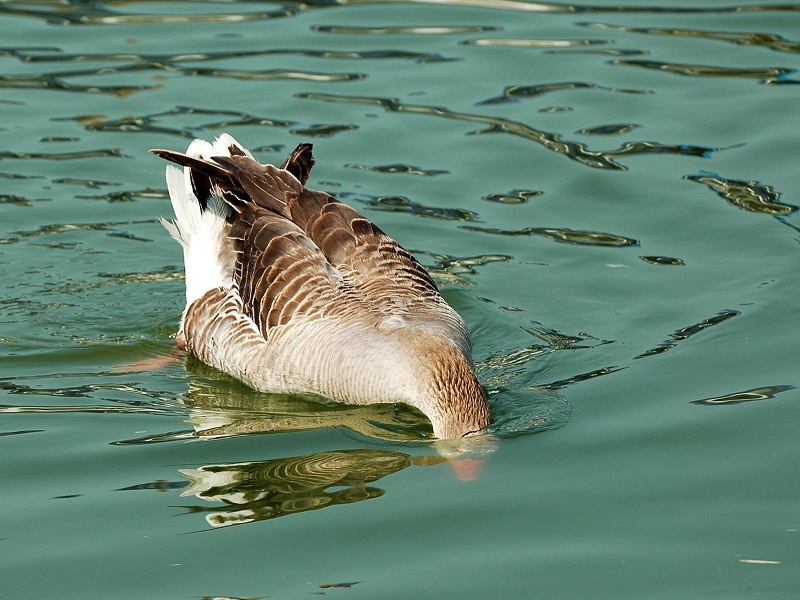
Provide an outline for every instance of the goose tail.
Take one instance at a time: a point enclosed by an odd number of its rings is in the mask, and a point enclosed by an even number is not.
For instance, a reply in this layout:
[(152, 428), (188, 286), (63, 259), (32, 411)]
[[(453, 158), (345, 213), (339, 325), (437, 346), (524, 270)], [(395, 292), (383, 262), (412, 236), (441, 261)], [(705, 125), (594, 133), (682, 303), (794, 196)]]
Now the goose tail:
[[(178, 168), (170, 165), (166, 169), (166, 180), (171, 202), (175, 216), (175, 220), (160, 219), (167, 232), (183, 247), (187, 308), (209, 290), (221, 287), (226, 289), (232, 287), (235, 256), (231, 240), (227, 236), (231, 209), (223, 200), (212, 193), (208, 187), (196, 185), (191, 167)], [(186, 155), (206, 160), (212, 156), (230, 156), (233, 147), (246, 152), (229, 134), (223, 134), (212, 144), (202, 140), (193, 140)], [(207, 196), (198, 199), (198, 193)]]

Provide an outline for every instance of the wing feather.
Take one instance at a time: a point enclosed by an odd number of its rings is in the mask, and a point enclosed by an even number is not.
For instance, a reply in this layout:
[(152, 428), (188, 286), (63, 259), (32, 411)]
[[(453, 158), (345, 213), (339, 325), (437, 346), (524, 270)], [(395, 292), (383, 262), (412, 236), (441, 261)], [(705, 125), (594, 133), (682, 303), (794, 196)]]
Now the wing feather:
[(404, 248), (356, 210), (325, 193), (304, 188), (314, 162), (310, 144), (300, 144), (280, 167), (261, 165), (238, 147), (227, 156), (193, 157), (165, 150), (154, 151), (160, 156), (190, 168), (196, 193), (209, 191), (235, 208), (229, 233), (236, 252), (234, 279), (245, 312), (266, 338), (271, 329), (296, 319), (335, 313), (346, 314), (358, 309), (365, 320), (388, 326), (416, 326), (439, 330), (468, 352), (469, 340), (463, 321), (442, 299), (434, 282), (421, 264)]

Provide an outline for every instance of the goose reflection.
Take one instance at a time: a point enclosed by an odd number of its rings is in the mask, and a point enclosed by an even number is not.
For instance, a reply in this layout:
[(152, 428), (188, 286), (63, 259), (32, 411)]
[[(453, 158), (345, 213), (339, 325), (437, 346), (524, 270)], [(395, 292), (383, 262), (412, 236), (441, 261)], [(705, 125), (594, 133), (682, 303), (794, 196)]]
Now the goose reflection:
[(300, 456), (260, 461), (207, 465), (199, 468), (179, 470), (191, 483), (180, 495), (220, 504), (215, 506), (188, 506), (189, 512), (205, 513), (205, 519), (210, 526), (217, 528), (266, 520), (343, 504), (348, 504), (380, 497), (385, 493), (383, 489), (368, 485), (414, 464), (432, 464), (446, 460), (439, 457), (413, 457), (405, 453), (376, 449), (356, 449), (322, 452)]
[(196, 439), (215, 439), (255, 434), (266, 434), (340, 428), (374, 439), (392, 442), (405, 441), (418, 442), (433, 438), (430, 423), (423, 414), (405, 405), (376, 404), (372, 405), (347, 405), (330, 401), (318, 396), (293, 394), (271, 394), (258, 392), (187, 356), (186, 368), (198, 375), (188, 382), (189, 390), (180, 396), (180, 401), (190, 410), (186, 422), (192, 428), (116, 442), (121, 445), (139, 444)]

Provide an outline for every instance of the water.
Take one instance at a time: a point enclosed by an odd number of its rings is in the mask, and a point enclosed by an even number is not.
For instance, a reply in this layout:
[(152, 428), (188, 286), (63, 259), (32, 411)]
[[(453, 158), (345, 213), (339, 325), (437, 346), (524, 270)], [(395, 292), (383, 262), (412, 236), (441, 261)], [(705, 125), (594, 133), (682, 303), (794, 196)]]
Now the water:
[[(459, 2), (223, 3), (2, 3), (0, 196), (0, 431), (3, 519), (0, 528), (0, 598), (295, 598), (319, 594), (345, 598), (796, 598), (800, 584), (800, 480), (797, 469), (799, 282), (797, 132), (800, 4), (733, 4), (708, 0), (685, 5), (639, 2), (578, 5), (468, 0)], [(314, 399), (259, 395), (186, 357), (170, 357), (183, 296), (180, 250), (156, 221), (169, 213), (161, 163), (148, 148), (183, 149), (193, 137), (211, 138), (226, 130), (265, 160), (277, 162), (300, 141), (314, 142), (317, 162), (311, 183), (356, 206), (418, 256), (471, 327), (480, 378), (491, 394), (496, 438), (475, 481), (461, 482), (432, 443), (423, 417), (401, 406), (345, 407)]]

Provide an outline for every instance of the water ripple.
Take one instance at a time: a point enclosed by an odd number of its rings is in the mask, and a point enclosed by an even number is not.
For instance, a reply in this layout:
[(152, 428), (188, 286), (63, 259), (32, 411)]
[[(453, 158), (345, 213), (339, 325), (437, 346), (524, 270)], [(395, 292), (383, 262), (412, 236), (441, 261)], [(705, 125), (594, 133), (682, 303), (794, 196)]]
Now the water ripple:
[[(73, 78), (96, 77), (151, 71), (165, 71), (199, 77), (224, 77), (243, 80), (259, 81), (268, 80), (300, 80), (318, 82), (341, 82), (362, 80), (367, 76), (362, 73), (338, 73), (316, 72), (293, 69), (275, 69), (265, 70), (186, 67), (184, 63), (192, 63), (265, 56), (297, 55), (323, 59), (358, 60), (388, 59), (411, 60), (419, 63), (438, 62), (453, 60), (439, 54), (390, 49), (357, 51), (337, 50), (320, 50), (285, 48), (245, 51), (209, 52), (165, 54), (109, 53), (61, 53), (58, 48), (18, 47), (3, 49), (0, 55), (14, 57), (25, 63), (104, 63), (98, 67), (29, 74), (0, 74), (0, 88), (43, 89), (72, 92), (103, 94), (125, 97), (137, 92), (158, 89), (163, 84), (147, 85), (106, 85), (79, 83), (65, 81)], [(110, 67), (108, 63), (124, 63)]]
[(152, 223), (152, 220), (138, 220), (136, 221), (118, 221), (98, 223), (64, 223), (43, 225), (36, 229), (32, 230), (22, 230), (14, 232), (17, 237), (0, 239), (0, 243), (15, 243), (21, 238), (27, 238), (51, 235), (79, 231), (102, 231), (113, 237), (123, 237), (137, 241), (151, 242), (152, 240), (144, 238), (139, 238), (119, 228), (122, 226)]
[(599, 90), (627, 94), (652, 94), (653, 92), (649, 90), (644, 90), (617, 88), (606, 87), (592, 83), (584, 82), (554, 82), (556, 83), (541, 84), (522, 86), (524, 85), (516, 85), (506, 87), (501, 95), (478, 102), (477, 105), (483, 105), (498, 104), (514, 102), (524, 99), (536, 97), (549, 93), (564, 90), (587, 89)]
[(482, 197), (483, 200), (503, 204), (521, 204), (526, 203), (529, 199), (543, 194), (543, 191), (534, 190), (515, 189), (504, 193), (493, 193)]
[(715, 315), (690, 326), (684, 327), (670, 334), (668, 338), (657, 346), (650, 349), (633, 358), (638, 359), (661, 354), (675, 347), (678, 343), (687, 339), (709, 328), (720, 324), (730, 319), (740, 315), (740, 311), (728, 309), (721, 311)]
[(618, 59), (610, 62), (611, 64), (634, 67), (665, 72), (677, 75), (699, 77), (718, 77), (755, 79), (764, 84), (799, 84), (800, 80), (788, 78), (798, 71), (794, 69), (782, 68), (745, 68), (673, 63), (650, 60), (630, 59)]
[(480, 33), (500, 30), (500, 27), (490, 26), (356, 26), (334, 25), (313, 25), (310, 30), (317, 32), (351, 35), (437, 35), (473, 33)]
[(415, 256), (427, 256), (435, 260), (434, 264), (426, 264), (425, 267), (439, 284), (472, 286), (474, 284), (464, 275), (478, 275), (476, 268), (482, 266), (496, 262), (506, 262), (514, 258), (509, 255), (492, 254), (471, 256), (457, 256), (435, 253), (423, 250), (412, 250)]
[(736, 45), (762, 47), (783, 52), (800, 53), (800, 42), (788, 40), (782, 36), (774, 34), (749, 32), (704, 30), (669, 28), (651, 28), (620, 26), (600, 23), (584, 22), (575, 25), (618, 32), (647, 34), (652, 35), (662, 35), (685, 38), (698, 38), (731, 43)]
[[(126, 97), (137, 92), (158, 89), (160, 85), (124, 85), (106, 86), (91, 84), (76, 84), (63, 81), (60, 74), (49, 74), (26, 75), (8, 75), (0, 76), (0, 88), (15, 89), (47, 89), (61, 91), (86, 93), (109, 94), (118, 97)], [(76, 75), (73, 73), (67, 73), (63, 76)], [(85, 73), (77, 73), (81, 75)]]
[(604, 151), (592, 151), (583, 143), (563, 140), (559, 134), (538, 130), (520, 122), (498, 117), (452, 111), (443, 107), (403, 103), (396, 99), (384, 97), (360, 96), (349, 96), (319, 93), (298, 93), (297, 98), (339, 103), (362, 104), (379, 106), (388, 112), (419, 114), (488, 125), (487, 129), (471, 132), (477, 134), (503, 133), (524, 138), (539, 144), (548, 150), (565, 156), (589, 167), (622, 170), (628, 169), (613, 159), (618, 156), (663, 153), (690, 156), (707, 157), (720, 148), (681, 144), (669, 145), (648, 141), (624, 143), (618, 150)]
[(775, 398), (777, 394), (789, 390), (796, 389), (796, 386), (790, 385), (775, 385), (755, 388), (729, 394), (692, 401), (693, 404), (706, 405), (724, 405), (761, 400), (771, 399)]
[(30, 206), (32, 202), (36, 200), (10, 194), (0, 194), (0, 204), (6, 204), (20, 206)]
[(345, 168), (364, 170), (381, 173), (392, 174), (402, 173), (406, 174), (426, 176), (433, 176), (450, 173), (446, 170), (426, 169), (416, 166), (400, 163), (385, 165), (377, 165), (373, 166), (360, 164), (344, 164)]
[[(133, 53), (63, 53), (57, 48), (19, 47), (5, 49), (6, 55), (15, 57), (27, 63), (54, 62), (123, 62), (130, 63), (122, 70), (151, 68), (164, 69), (179, 69), (182, 63), (214, 61), (277, 55), (290, 55), (324, 59), (347, 60), (371, 60), (375, 59), (408, 60), (419, 62), (446, 62), (460, 59), (449, 58), (437, 53), (390, 49), (357, 50), (286, 48), (271, 48), (260, 50), (250, 50), (163, 54)], [(81, 71), (82, 74), (88, 74), (96, 71)]]
[(640, 125), (625, 123), (615, 124), (602, 125), (580, 129), (576, 131), (576, 133), (586, 135), (618, 135), (627, 133), (636, 128), (640, 127)]
[(360, 73), (331, 73), (277, 69), (267, 70), (215, 69), (190, 68), (182, 70), (185, 74), (195, 76), (222, 77), (235, 79), (256, 81), (273, 80), (298, 80), (318, 82), (339, 82), (361, 80), (366, 78), (366, 74)]
[(727, 179), (715, 174), (707, 172), (702, 172), (694, 175), (685, 176), (684, 179), (704, 184), (723, 198), (730, 204), (746, 211), (778, 216), (785, 216), (793, 213), (798, 210), (798, 206), (780, 201), (781, 194), (775, 191), (773, 187), (753, 180), (743, 180)]
[(38, 433), (46, 431), (42, 429), (32, 429), (30, 430), (24, 430), (4, 432), (0, 432), (0, 437), (27, 434), (32, 433)]
[(317, 137), (330, 137), (336, 134), (357, 129), (360, 126), (353, 124), (312, 124), (312, 125), (291, 129), (290, 133), (301, 136), (314, 138)]
[(92, 398), (99, 394), (114, 393), (130, 397), (125, 399), (111, 398), (101, 398), (112, 403), (108, 405), (49, 405), (34, 406), (0, 405), (0, 413), (73, 412), (121, 412), (125, 413), (142, 412), (158, 414), (182, 414), (174, 402), (164, 399), (165, 394), (144, 388), (134, 384), (113, 383), (84, 384), (72, 386), (65, 385), (58, 387), (34, 387), (20, 382), (19, 378), (2, 378), (0, 382), (0, 390), (12, 395), (36, 396), (66, 398)]
[(519, 39), (497, 38), (486, 38), (482, 39), (477, 39), (465, 40), (459, 43), (465, 45), (502, 47), (543, 48), (565, 48), (589, 46), (604, 45), (612, 43), (608, 40), (593, 39), (578, 39), (574, 40), (558, 39)]
[(34, 152), (22, 152), (0, 151), (0, 160), (7, 159), (19, 159), (24, 160), (28, 159), (41, 160), (53, 160), (57, 161), (68, 160), (81, 160), (91, 158), (132, 158), (131, 156), (123, 154), (121, 149), (98, 149), (94, 150), (77, 151), (56, 153)]
[[(197, 138), (200, 131), (212, 131), (239, 126), (254, 125), (285, 128), (296, 125), (296, 122), (259, 116), (240, 111), (208, 109), (186, 106), (178, 106), (173, 109), (156, 113), (111, 119), (101, 115), (83, 115), (53, 119), (64, 121), (76, 121), (88, 131), (117, 132), (122, 133), (138, 132), (166, 134), (191, 139)], [(172, 127), (164, 125), (164, 121), (182, 120), (187, 118), (204, 117), (227, 117), (227, 118), (185, 127)]]
[[(46, 0), (42, 2), (19, 2), (12, 6), (7, 3), (0, 4), (0, 14), (42, 19), (49, 24), (67, 26), (94, 25), (159, 24), (182, 24), (227, 23), (275, 19), (293, 16), (299, 12), (299, 8), (282, 7), (276, 10), (245, 13), (195, 14), (166, 15), (116, 12), (111, 9), (108, 2), (83, 2), (64, 4), (60, 2)], [(26, 3), (37, 8), (22, 8)]]
[(579, 245), (620, 247), (639, 246), (639, 241), (635, 239), (608, 233), (580, 230), (575, 230), (568, 228), (529, 227), (517, 230), (510, 230), (464, 225), (463, 229), (498, 235), (511, 236), (520, 236), (535, 235), (547, 237), (558, 242)]
[(610, 366), (571, 376), (567, 378), (555, 381), (539, 386), (537, 386), (543, 389), (554, 390), (559, 390), (570, 385), (593, 379), (618, 372), (627, 367)]
[[(65, 26), (110, 26), (139, 24), (171, 24), (188, 26), (213, 23), (240, 23), (256, 21), (265, 21), (293, 17), (307, 10), (353, 5), (410, 3), (443, 5), (523, 12), (580, 14), (589, 13), (643, 13), (666, 14), (721, 14), (747, 12), (783, 12), (800, 11), (800, 6), (793, 4), (740, 5), (695, 8), (680, 6), (643, 6), (615, 5), (603, 6), (588, 4), (540, 2), (532, 2), (525, 0), (332, 0), (287, 0), (274, 9), (248, 12), (187, 14), (157, 14), (116, 10), (116, 5), (105, 2), (73, 2), (65, 3), (53, 0), (0, 4), (0, 15), (7, 15), (40, 19), (50, 24)], [(140, 6), (136, 4), (123, 6)]]
[(341, 198), (361, 203), (373, 209), (388, 212), (398, 212), (409, 213), (416, 216), (438, 219), (472, 222), (480, 221), (478, 214), (467, 209), (443, 207), (433, 207), (414, 201), (402, 196), (376, 196), (346, 192), (337, 195)]
[(639, 258), (645, 262), (655, 265), (678, 266), (685, 266), (685, 262), (678, 258), (663, 256), (640, 256)]
[[(667, 6), (601, 5), (566, 3), (534, 2), (526, 0), (336, 0), (337, 4), (346, 5), (412, 3), (470, 7), (524, 12), (581, 14), (582, 13), (623, 13), (640, 14), (644, 13), (665, 14), (721, 14), (747, 12), (800, 12), (800, 5), (794, 4), (738, 5), (693, 8), (684, 6)], [(327, 0), (315, 0), (321, 3)]]

